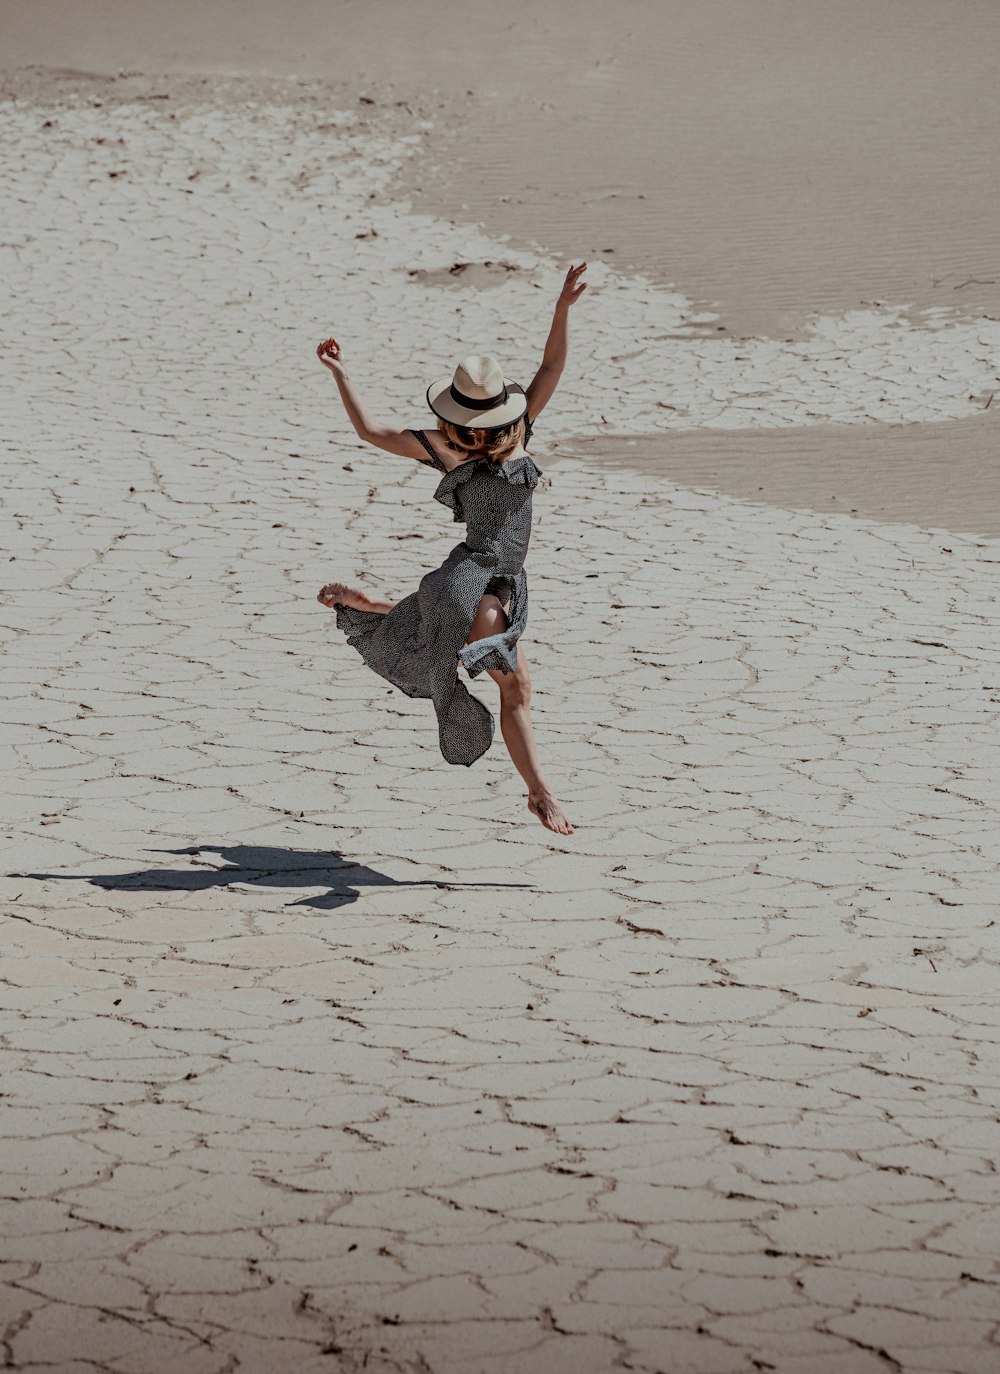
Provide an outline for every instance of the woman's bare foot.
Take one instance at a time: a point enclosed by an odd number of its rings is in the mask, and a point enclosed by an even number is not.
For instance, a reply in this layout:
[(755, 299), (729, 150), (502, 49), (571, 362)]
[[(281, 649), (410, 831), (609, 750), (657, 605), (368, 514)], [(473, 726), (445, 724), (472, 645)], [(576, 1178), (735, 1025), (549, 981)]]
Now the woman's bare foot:
[(361, 610), (374, 610), (375, 608), (370, 598), (360, 589), (352, 588), (344, 584), (335, 582), (325, 585), (320, 591), (316, 599), (322, 604), (331, 608), (338, 605), (342, 605)]
[(545, 827), (557, 833), (567, 835), (574, 833), (574, 829), (558, 802), (548, 790), (541, 789), (529, 793), (527, 808), (539, 818)]

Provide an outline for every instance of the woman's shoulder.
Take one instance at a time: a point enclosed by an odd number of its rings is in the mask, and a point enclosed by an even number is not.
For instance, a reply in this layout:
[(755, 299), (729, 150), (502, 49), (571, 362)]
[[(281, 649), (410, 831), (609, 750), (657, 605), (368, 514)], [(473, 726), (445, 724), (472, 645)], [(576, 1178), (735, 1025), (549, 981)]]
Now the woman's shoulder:
[(446, 462), (442, 454), (442, 450), (447, 451), (442, 437), (435, 431), (428, 431), (418, 428), (411, 428), (407, 431), (414, 436), (425, 450), (427, 458), (419, 460), (442, 472), (448, 472), (452, 465)]
[(436, 430), (423, 430), (413, 429), (409, 431), (416, 436), (428, 453), (429, 457), (433, 456), (436, 465), (446, 472), (451, 472), (461, 468), (472, 467), (481, 462), (487, 461), (483, 455), (466, 455), (453, 449), (444, 435)]

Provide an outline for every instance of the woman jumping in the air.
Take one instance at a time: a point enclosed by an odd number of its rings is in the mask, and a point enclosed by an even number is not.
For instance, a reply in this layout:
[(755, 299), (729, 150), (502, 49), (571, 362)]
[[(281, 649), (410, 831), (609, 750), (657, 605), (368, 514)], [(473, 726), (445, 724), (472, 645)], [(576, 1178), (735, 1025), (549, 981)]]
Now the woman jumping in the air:
[(518, 643), (527, 621), (527, 585), (523, 566), (531, 529), (532, 492), (540, 472), (525, 450), (534, 422), (556, 389), (567, 355), (569, 308), (585, 291), (585, 263), (569, 269), (560, 294), (540, 366), (527, 390), (505, 379), (495, 358), (468, 356), (453, 373), (429, 386), (427, 400), (438, 421), (436, 430), (393, 429), (371, 418), (347, 373), (343, 350), (334, 338), (319, 344), (318, 357), (334, 376), (349, 419), (362, 440), (390, 453), (424, 462), (442, 475), (434, 496), (467, 526), (465, 539), (455, 547), (442, 565), (422, 578), (417, 591), (397, 603), (369, 598), (364, 592), (341, 583), (329, 583), (317, 594), (320, 603), (337, 609), (337, 623), (369, 666), (409, 696), (431, 698), (437, 715), (441, 753), (449, 763), (472, 765), (489, 748), (494, 732), (493, 714), (458, 680), (459, 663), (472, 678), (485, 670), (500, 686), (501, 731), (513, 763), (528, 787), (528, 808), (552, 831), (568, 835), (574, 830), (540, 770), (530, 715), (531, 680), (523, 646)]

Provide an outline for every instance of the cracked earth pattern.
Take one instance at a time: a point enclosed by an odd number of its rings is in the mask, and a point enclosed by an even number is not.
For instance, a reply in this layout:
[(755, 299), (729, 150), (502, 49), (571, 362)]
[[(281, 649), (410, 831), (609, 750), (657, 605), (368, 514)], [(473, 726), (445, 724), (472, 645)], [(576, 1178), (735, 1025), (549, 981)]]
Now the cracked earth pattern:
[[(1000, 663), (995, 634), (1000, 541), (756, 506), (567, 458), (545, 467), (530, 565), (538, 734), (578, 833), (562, 841), (532, 822), (499, 745), (471, 771), (442, 763), (427, 705), (391, 693), (345, 650), (313, 595), (322, 581), (359, 569), (369, 587), (401, 595), (454, 541), (425, 469), (359, 448), (310, 349), (334, 325), (408, 421), (423, 377), (492, 328), (527, 363), (540, 344), (554, 266), (520, 257), (497, 292), (405, 279), (444, 260), (485, 259), (481, 234), (411, 215), (387, 195), (400, 137), (301, 105), (210, 102), (173, 83), (166, 101), (115, 83), (4, 107), (11, 391), (5, 400), (4, 864), (2, 1289), (5, 1367), (76, 1374), (368, 1371), (479, 1374), (993, 1373), (998, 1367), (997, 1007)], [(879, 317), (907, 379), (883, 392), (877, 341), (850, 352), (851, 320), (824, 324), (792, 385), (771, 341), (750, 341), (768, 382), (747, 423), (781, 424), (805, 407), (829, 420), (957, 415), (996, 378), (982, 322), (896, 323)], [(627, 306), (644, 287), (605, 275), (587, 302), (603, 323), (544, 423), (552, 437), (577, 433), (605, 357), (638, 347)], [(709, 425), (704, 359), (718, 361), (720, 406), (731, 402), (741, 375), (691, 324), (679, 402)], [(605, 417), (648, 432), (655, 400), (608, 393)], [(844, 355), (824, 388), (815, 373), (829, 342)], [(661, 329), (670, 300), (649, 296), (650, 329)]]

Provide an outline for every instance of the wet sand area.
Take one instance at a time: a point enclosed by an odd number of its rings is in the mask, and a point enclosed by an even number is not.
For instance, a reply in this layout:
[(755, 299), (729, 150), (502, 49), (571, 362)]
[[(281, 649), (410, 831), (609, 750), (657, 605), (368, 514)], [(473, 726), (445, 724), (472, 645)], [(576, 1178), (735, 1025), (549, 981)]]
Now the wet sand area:
[(645, 475), (653, 482), (665, 478), (689, 488), (706, 488), (757, 503), (786, 508), (864, 516), (879, 521), (974, 533), (989, 539), (1000, 539), (1000, 413), (989, 408), (982, 416), (933, 424), (815, 426), (768, 430), (755, 429), (682, 431), (646, 436), (587, 436), (560, 444), (558, 450), (591, 462), (621, 466)]

